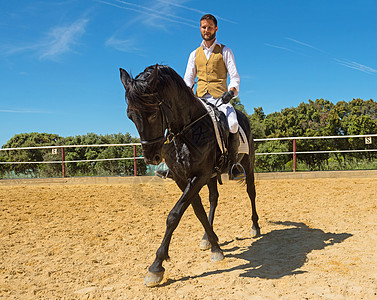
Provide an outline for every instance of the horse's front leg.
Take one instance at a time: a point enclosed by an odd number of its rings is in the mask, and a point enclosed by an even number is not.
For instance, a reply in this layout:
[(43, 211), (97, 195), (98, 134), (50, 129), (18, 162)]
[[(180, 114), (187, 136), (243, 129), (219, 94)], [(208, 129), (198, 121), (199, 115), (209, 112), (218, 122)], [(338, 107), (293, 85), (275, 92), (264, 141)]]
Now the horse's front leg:
[(146, 285), (151, 287), (158, 285), (162, 281), (165, 270), (162, 265), (163, 261), (169, 259), (168, 252), (169, 246), (173, 232), (178, 226), (179, 222), (188, 206), (190, 205), (193, 198), (198, 193), (205, 183), (204, 179), (195, 177), (189, 181), (184, 188), (182, 184), (178, 184), (183, 191), (182, 195), (168, 215), (166, 223), (166, 228), (164, 237), (162, 242), (156, 253), (156, 257), (153, 263), (149, 268), (149, 271), (144, 281)]
[[(218, 178), (215, 177), (211, 178), (207, 185), (209, 190), (209, 196), (210, 208), (208, 216), (208, 220), (212, 228), (213, 228), (214, 217), (216, 208), (218, 203), (218, 199), (219, 195), (217, 185), (217, 179)], [(211, 244), (208, 239), (207, 233), (205, 232), (200, 244), (200, 249), (203, 250), (207, 250), (211, 248)]]

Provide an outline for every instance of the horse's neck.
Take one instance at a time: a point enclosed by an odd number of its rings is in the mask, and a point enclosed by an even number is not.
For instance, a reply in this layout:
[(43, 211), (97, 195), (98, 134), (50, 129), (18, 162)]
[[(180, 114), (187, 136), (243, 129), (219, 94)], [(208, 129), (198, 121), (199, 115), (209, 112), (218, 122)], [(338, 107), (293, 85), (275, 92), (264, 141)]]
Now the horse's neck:
[(192, 97), (189, 95), (182, 96), (177, 96), (175, 103), (172, 103), (173, 112), (175, 116), (174, 117), (174, 121), (171, 125), (173, 130), (177, 131), (182, 129), (185, 126), (193, 122), (202, 116), (207, 112), (202, 104), (196, 97)]

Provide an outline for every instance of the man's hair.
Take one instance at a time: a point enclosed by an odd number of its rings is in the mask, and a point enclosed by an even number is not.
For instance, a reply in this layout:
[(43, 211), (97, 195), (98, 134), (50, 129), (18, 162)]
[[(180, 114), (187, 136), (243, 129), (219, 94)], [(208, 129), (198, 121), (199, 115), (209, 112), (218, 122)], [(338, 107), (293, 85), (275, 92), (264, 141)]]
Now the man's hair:
[(205, 14), (200, 20), (200, 21), (205, 20), (212, 20), (214, 23), (215, 27), (217, 27), (217, 20), (213, 15), (209, 14)]

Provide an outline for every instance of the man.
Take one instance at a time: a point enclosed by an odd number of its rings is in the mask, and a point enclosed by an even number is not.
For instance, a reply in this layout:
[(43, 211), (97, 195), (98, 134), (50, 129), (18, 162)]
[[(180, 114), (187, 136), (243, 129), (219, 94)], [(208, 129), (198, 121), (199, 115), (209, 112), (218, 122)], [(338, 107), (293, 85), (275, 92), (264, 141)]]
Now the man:
[[(203, 98), (215, 105), (217, 98), (221, 97), (226, 104), (221, 105), (217, 108), (226, 115), (228, 122), (230, 133), (228, 151), (229, 149), (230, 175), (230, 179), (241, 179), (245, 177), (245, 173), (236, 167), (239, 143), (238, 122), (236, 112), (232, 105), (228, 102), (234, 97), (238, 95), (239, 89), (240, 78), (237, 71), (234, 56), (232, 50), (228, 47), (219, 43), (216, 38), (216, 33), (218, 29), (216, 18), (210, 14), (205, 14), (200, 21), (200, 29), (203, 40), (200, 46), (190, 54), (184, 78), (187, 85), (192, 88), (195, 82), (197, 76), (197, 81), (196, 96)], [(227, 76), (229, 73), (229, 84), (227, 87)]]
[[(216, 105), (217, 98), (222, 97), (223, 101), (219, 104), (218, 109), (226, 115), (230, 131), (228, 147), (229, 154), (230, 178), (238, 180), (245, 177), (244, 171), (237, 168), (237, 159), (239, 143), (238, 122), (235, 109), (229, 102), (232, 98), (238, 95), (240, 79), (236, 67), (234, 56), (231, 49), (219, 43), (216, 39), (216, 33), (218, 29), (216, 18), (210, 14), (205, 14), (200, 21), (200, 29), (203, 40), (200, 46), (190, 54), (184, 78), (186, 84), (192, 89), (197, 78), (197, 83), (196, 96), (204, 98), (211, 103)], [(163, 171), (158, 170), (156, 174), (161, 177), (165, 178), (171, 175), (168, 170)], [(228, 73), (230, 78), (229, 86), (227, 86), (227, 77)]]

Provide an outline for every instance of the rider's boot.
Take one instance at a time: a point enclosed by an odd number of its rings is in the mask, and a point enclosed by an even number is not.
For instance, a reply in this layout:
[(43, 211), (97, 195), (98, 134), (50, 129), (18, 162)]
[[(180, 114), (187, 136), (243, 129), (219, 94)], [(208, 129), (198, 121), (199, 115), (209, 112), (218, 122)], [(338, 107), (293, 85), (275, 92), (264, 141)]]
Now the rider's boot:
[(240, 144), (239, 137), (239, 133), (237, 130), (237, 133), (231, 133), (230, 132), (228, 141), (229, 141), (228, 145), (229, 157), (229, 179), (232, 180), (240, 180), (245, 178), (246, 176), (244, 169), (240, 163), (239, 164), (237, 160), (238, 154), (238, 149)]
[(158, 169), (160, 170), (155, 171), (155, 174), (159, 177), (164, 179), (169, 178), (173, 178), (172, 174), (169, 169), (164, 170)]

